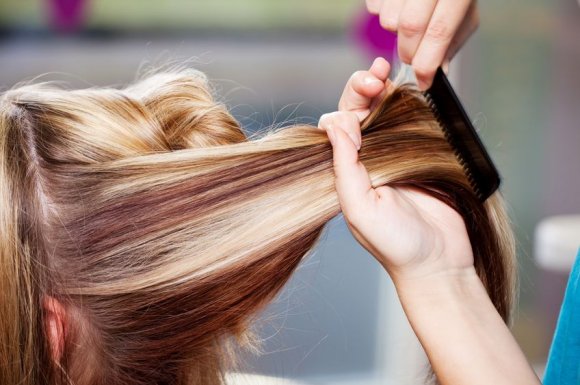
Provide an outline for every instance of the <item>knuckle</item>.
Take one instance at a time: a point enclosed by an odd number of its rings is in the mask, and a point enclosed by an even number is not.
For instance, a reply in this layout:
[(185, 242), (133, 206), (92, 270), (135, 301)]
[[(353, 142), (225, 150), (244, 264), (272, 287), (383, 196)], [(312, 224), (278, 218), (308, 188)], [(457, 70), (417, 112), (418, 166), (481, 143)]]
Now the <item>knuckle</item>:
[(341, 114), (336, 116), (334, 123), (337, 126), (344, 131), (348, 131), (350, 127), (349, 121), (345, 113), (343, 113)]
[(345, 131), (349, 131), (352, 130), (353, 126), (358, 122), (358, 120), (355, 113), (346, 111), (339, 111), (336, 115), (335, 124)]
[(414, 67), (415, 72), (416, 76), (420, 79), (427, 79), (434, 75), (436, 68), (432, 68), (431, 66), (423, 64), (415, 64)]
[(397, 27), (395, 19), (389, 14), (387, 14), (381, 11), (379, 21), (380, 21), (380, 25), (385, 29), (391, 31), (396, 31)]
[(398, 48), (398, 55), (401, 61), (406, 64), (411, 64), (412, 58), (412, 57), (407, 47), (406, 46), (401, 44)]
[(374, 14), (378, 14), (378, 13), (380, 9), (381, 1), (379, 0), (366, 0), (366, 5), (369, 12), (369, 13)]
[(425, 32), (425, 36), (431, 40), (441, 42), (445, 42), (450, 41), (452, 37), (451, 34), (451, 27), (447, 24), (445, 20), (434, 20), (429, 26)]
[(353, 88), (360, 84), (362, 81), (362, 80), (366, 73), (366, 71), (360, 70), (358, 70), (352, 74), (350, 78), (350, 82)]
[(360, 70), (355, 71), (352, 75), (351, 74), (350, 80), (353, 81), (360, 77), (361, 77), (361, 76), (364, 71)]
[(427, 26), (426, 23), (416, 20), (412, 18), (402, 18), (399, 23), (398, 30), (403, 34), (409, 36), (414, 36), (422, 34), (426, 30)]
[(330, 124), (332, 124), (335, 119), (336, 112), (329, 112), (331, 113), (326, 113), (321, 116), (319, 120), (319, 127), (324, 128), (325, 128)]
[(360, 122), (359, 119), (358, 115), (354, 112), (348, 112), (348, 116), (347, 117), (349, 120), (351, 125), (356, 126), (358, 126)]
[(393, 199), (394, 195), (394, 189), (392, 189), (386, 186), (382, 186), (375, 189), (375, 190), (380, 199)]

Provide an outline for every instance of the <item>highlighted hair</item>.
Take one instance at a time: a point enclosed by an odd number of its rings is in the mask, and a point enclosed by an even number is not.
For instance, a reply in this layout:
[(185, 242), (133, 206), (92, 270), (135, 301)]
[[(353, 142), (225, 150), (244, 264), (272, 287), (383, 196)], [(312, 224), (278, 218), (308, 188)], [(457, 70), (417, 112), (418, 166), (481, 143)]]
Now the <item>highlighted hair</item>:
[[(194, 70), (154, 75), (126, 89), (65, 90), (49, 85), (30, 85), (6, 92), (0, 99), (0, 383), (25, 385), (222, 384), (226, 338), (243, 336), (252, 317), (277, 294), (303, 258), (314, 246), (325, 224), (340, 211), (333, 178), (332, 150), (325, 133), (311, 126), (291, 126), (249, 141), (225, 107), (214, 100), (204, 76)], [(414, 186), (444, 201), (463, 215), (471, 240), (476, 269), (497, 309), (507, 321), (513, 292), (513, 239), (498, 192), (482, 205), (476, 198), (463, 171), (420, 93), (402, 85), (386, 98), (364, 124), (360, 158), (369, 171), (373, 185)], [(47, 295), (64, 303), (71, 320), (61, 362), (52, 362), (43, 323), (42, 300)]]

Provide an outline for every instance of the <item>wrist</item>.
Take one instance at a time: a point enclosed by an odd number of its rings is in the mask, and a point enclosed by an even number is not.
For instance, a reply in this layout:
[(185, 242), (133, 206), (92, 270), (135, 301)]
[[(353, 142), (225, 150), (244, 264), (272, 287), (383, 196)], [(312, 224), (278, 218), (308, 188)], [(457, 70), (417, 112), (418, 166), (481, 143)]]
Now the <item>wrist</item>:
[(420, 276), (394, 276), (393, 281), (409, 322), (422, 345), (441, 384), (539, 384), (538, 380), (512, 335), (491, 301), (473, 266), (466, 268), (443, 271), (439, 273)]
[(489, 299), (486, 291), (482, 283), (473, 266), (450, 269), (436, 273), (407, 275), (395, 274), (391, 275), (398, 295), (404, 307), (412, 306), (432, 306), (449, 305), (455, 303), (465, 304), (475, 300)]

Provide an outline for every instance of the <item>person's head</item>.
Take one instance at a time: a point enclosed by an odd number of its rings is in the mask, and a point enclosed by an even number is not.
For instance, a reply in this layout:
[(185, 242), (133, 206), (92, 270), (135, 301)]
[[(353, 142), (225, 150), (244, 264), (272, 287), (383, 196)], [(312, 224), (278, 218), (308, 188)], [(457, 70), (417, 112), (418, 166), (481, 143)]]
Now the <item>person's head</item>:
[[(230, 338), (242, 338), (254, 316), (277, 294), (300, 262), (314, 246), (325, 224), (340, 212), (333, 184), (332, 151), (325, 133), (311, 126), (288, 127), (249, 141), (225, 107), (213, 99), (204, 76), (194, 70), (156, 74), (125, 89), (66, 90), (47, 84), (24, 86), (2, 94), (0, 104), (0, 382), (28, 385), (220, 384), (227, 356), (224, 347)], [(399, 87), (380, 105), (380, 111), (365, 122), (360, 157), (367, 167), (375, 186), (386, 184), (415, 186), (443, 200), (464, 216), (473, 247), (476, 268), (499, 312), (507, 319), (511, 303), (513, 247), (509, 228), (498, 193), (482, 204), (476, 198), (463, 171), (421, 95), (408, 87)]]

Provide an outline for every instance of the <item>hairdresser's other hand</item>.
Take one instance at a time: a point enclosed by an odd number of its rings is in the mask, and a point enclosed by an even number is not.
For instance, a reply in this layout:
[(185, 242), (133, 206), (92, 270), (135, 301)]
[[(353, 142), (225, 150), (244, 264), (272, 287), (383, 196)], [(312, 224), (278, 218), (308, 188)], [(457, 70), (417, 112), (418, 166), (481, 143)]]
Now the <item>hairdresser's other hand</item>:
[(359, 161), (356, 143), (346, 134), (355, 130), (360, 126), (351, 112), (338, 112), (328, 118), (322, 125), (326, 129), (333, 145), (335, 184), (343, 214), (354, 236), (388, 271), (396, 285), (405, 282), (445, 276), (453, 277), (459, 274), (472, 275), (474, 271), (472, 250), (463, 219), (458, 213), (441, 201), (416, 190), (384, 186), (373, 188), (368, 174), (363, 164)]
[(398, 33), (398, 53), (400, 58), (404, 63), (411, 64), (415, 71), (419, 85), (422, 89), (426, 89), (431, 83), (437, 67), (441, 65), (446, 68), (449, 62), (464, 43), (479, 26), (479, 14), (476, 0), (365, 0), (369, 12), (380, 16), (380, 22), (383, 28)]
[[(391, 84), (386, 80), (390, 65), (383, 59), (376, 59), (369, 71), (358, 71), (349, 79), (339, 103), (339, 111), (323, 115), (320, 120), (319, 126), (327, 131), (333, 145), (334, 164), (336, 187), (344, 216), (355, 237), (387, 270), (395, 281), (425, 277), (440, 274), (455, 274), (464, 270), (473, 273), (473, 259), (470, 242), (461, 216), (448, 206), (436, 199), (415, 190), (385, 186), (373, 188), (368, 174), (364, 166), (358, 159), (358, 153), (361, 143), (360, 121), (367, 116), (373, 104)], [(380, 81), (372, 81), (369, 77)]]

